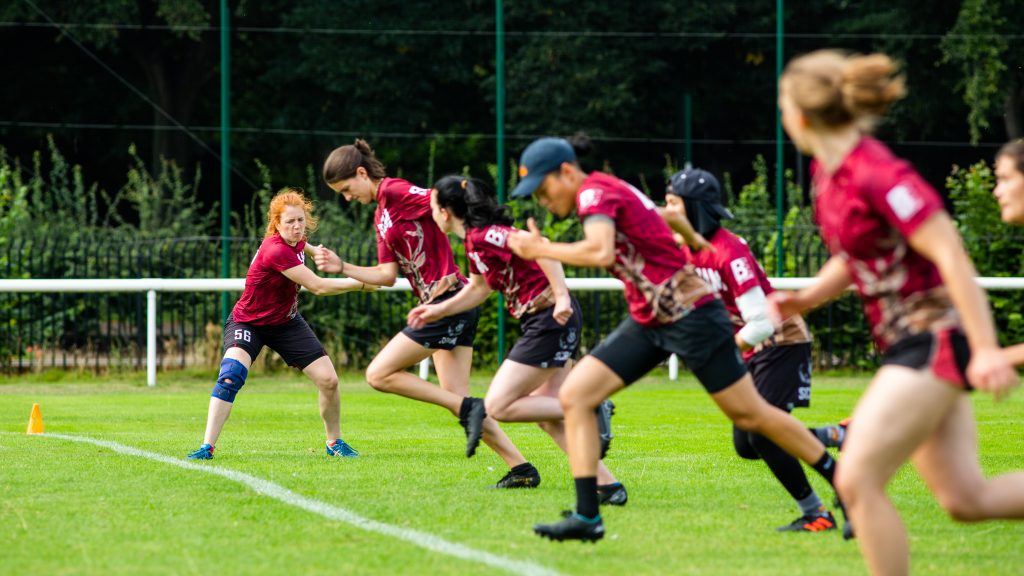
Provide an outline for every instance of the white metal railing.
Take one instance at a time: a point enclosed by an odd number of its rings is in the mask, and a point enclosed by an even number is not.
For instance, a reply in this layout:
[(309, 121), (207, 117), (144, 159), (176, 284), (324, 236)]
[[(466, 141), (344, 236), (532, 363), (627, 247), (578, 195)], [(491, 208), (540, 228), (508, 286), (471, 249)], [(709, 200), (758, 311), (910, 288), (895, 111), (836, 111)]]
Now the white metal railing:
[[(147, 292), (147, 385), (156, 386), (156, 362), (157, 292), (214, 292), (231, 291), (238, 292), (244, 290), (244, 278), (222, 279), (176, 279), (153, 278), (149, 279), (0, 279), (0, 292)], [(622, 282), (613, 278), (567, 278), (567, 284), (570, 290), (585, 291), (616, 291), (624, 289)], [(977, 281), (984, 289), (1024, 289), (1024, 278), (978, 277)], [(796, 278), (769, 278), (775, 289), (800, 289), (814, 284), (815, 278), (800, 277)], [(411, 287), (406, 279), (398, 279), (394, 286), (381, 288), (385, 291), (410, 291)], [(669, 361), (669, 377), (673, 380), (678, 379), (678, 360), (673, 354)], [(420, 375), (426, 379), (429, 363), (429, 357), (420, 364)]]

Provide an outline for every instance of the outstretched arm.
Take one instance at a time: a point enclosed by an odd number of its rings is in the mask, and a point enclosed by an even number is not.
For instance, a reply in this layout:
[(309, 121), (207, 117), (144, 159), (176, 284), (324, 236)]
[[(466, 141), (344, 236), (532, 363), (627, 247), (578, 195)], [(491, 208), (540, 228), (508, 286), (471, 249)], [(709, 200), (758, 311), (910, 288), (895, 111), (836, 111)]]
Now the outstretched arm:
[(779, 325), (786, 318), (817, 307), (837, 297), (851, 284), (852, 278), (848, 270), (846, 262), (841, 257), (833, 256), (822, 267), (816, 276), (817, 280), (813, 285), (798, 291), (776, 291), (768, 296), (768, 312), (774, 323)]
[(392, 262), (370, 267), (357, 266), (344, 261), (333, 251), (320, 245), (315, 250), (314, 258), (319, 271), (328, 273), (343, 274), (364, 283), (380, 286), (393, 286), (397, 278), (398, 272), (398, 265)]
[(469, 310), (483, 303), (492, 291), (482, 275), (470, 274), (470, 283), (463, 286), (459, 293), (449, 299), (437, 304), (430, 304), (420, 305), (414, 308), (408, 313), (407, 322), (410, 327), (417, 329), (428, 323)]
[(519, 257), (529, 260), (535, 260), (539, 258), (547, 258), (571, 265), (582, 267), (610, 267), (615, 260), (615, 225), (611, 219), (603, 216), (590, 216), (584, 223), (584, 239), (571, 243), (551, 242), (542, 236), (533, 219), (528, 219), (528, 231), (520, 230), (510, 235), (508, 241), (509, 248)]
[(376, 286), (366, 284), (353, 278), (323, 278), (304, 265), (300, 264), (281, 272), (288, 278), (318, 296), (328, 296), (353, 291), (369, 291), (376, 290)]
[(707, 249), (714, 251), (714, 247), (699, 233), (693, 227), (686, 215), (685, 210), (673, 207), (659, 207), (657, 210), (659, 214), (672, 230), (680, 235), (685, 243), (695, 250)]

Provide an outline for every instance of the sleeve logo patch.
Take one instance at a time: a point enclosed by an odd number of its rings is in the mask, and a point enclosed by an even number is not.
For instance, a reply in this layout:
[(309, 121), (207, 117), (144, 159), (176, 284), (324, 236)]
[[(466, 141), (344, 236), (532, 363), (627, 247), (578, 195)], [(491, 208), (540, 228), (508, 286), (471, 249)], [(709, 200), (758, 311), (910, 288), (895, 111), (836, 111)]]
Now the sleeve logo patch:
[(600, 201), (600, 189), (589, 188), (580, 192), (579, 199), (579, 205), (581, 209), (585, 209), (595, 205)]
[(485, 240), (489, 243), (494, 245), (500, 248), (504, 248), (508, 235), (508, 231), (493, 226), (488, 228), (485, 234)]
[(746, 259), (744, 258), (738, 258), (730, 261), (730, 267), (736, 283), (741, 284), (754, 278), (754, 274)]
[(409, 194), (421, 196), (427, 196), (430, 192), (431, 189), (427, 188), (423, 188), (415, 186), (411, 186), (408, 190)]
[(886, 193), (886, 200), (892, 210), (901, 221), (906, 222), (912, 218), (925, 204), (911, 189), (901, 184), (896, 186)]

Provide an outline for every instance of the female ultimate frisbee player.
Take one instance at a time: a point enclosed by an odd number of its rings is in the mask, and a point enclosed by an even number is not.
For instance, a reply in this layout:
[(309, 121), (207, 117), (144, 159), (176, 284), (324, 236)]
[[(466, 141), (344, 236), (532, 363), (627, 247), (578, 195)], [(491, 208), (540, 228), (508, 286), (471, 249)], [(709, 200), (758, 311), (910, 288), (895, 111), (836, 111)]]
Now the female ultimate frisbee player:
[[(457, 176), (448, 176), (436, 182), (431, 197), (432, 217), (442, 230), (464, 239), (471, 273), (469, 282), (458, 295), (438, 304), (416, 306), (408, 315), (409, 325), (416, 328), (479, 306), (496, 289), (504, 295), (509, 313), (521, 323), (522, 333), (493, 378), (485, 399), (486, 413), (501, 422), (536, 422), (564, 451), (566, 446), (562, 411), (557, 392), (570, 369), (580, 345), (582, 318), (579, 304), (569, 293), (560, 262), (543, 259), (532, 261), (522, 260), (508, 249), (506, 240), (513, 231), (512, 219), (487, 191), (481, 181)], [(628, 498), (626, 490), (600, 462), (597, 473), (599, 499), (604, 503), (624, 505)], [(612, 406), (607, 403), (598, 409), (599, 427), (605, 443), (609, 441)]]
[(314, 250), (306, 243), (307, 233), (316, 230), (317, 222), (312, 213), (312, 205), (297, 188), (284, 188), (270, 201), (265, 236), (247, 272), (244, 291), (226, 322), (223, 336), (224, 354), (219, 375), (210, 400), (203, 446), (187, 455), (192, 459), (212, 459), (218, 438), (230, 414), (236, 395), (245, 383), (250, 366), (265, 346), (279, 353), (288, 364), (302, 370), (318, 387), (320, 413), (325, 426), (328, 456), (356, 457), (359, 453), (340, 438), (340, 399), (337, 374), (321, 343), (298, 311), (299, 288), (303, 287), (317, 295), (330, 295), (374, 288), (354, 279), (329, 279), (320, 277), (305, 265), (305, 255)]
[[(774, 291), (766, 275), (744, 240), (720, 225), (721, 220), (734, 217), (721, 203), (721, 190), (717, 178), (704, 170), (686, 169), (672, 175), (666, 194), (666, 203), (670, 208), (683, 211), (693, 227), (716, 249), (691, 251), (685, 244), (682, 249), (693, 263), (698, 274), (722, 299), (733, 325), (735, 341), (752, 376), (756, 389), (770, 404), (787, 412), (810, 405), (811, 381), (811, 335), (801, 316), (795, 314), (776, 330), (769, 317), (766, 296)], [(762, 435), (733, 426), (733, 441), (737, 454), (746, 459), (762, 459), (800, 508), (802, 516), (777, 530), (817, 532), (836, 529), (835, 519), (809, 483), (800, 462)]]
[(832, 256), (819, 272), (817, 284), (797, 292), (776, 292), (769, 297), (778, 317), (785, 318), (834, 298), (853, 282), (862, 299), (876, 342), (882, 352), (882, 366), (854, 409), (835, 482), (858, 533), (859, 545), (872, 574), (908, 574), (909, 550), (906, 531), (885, 489), (896, 471), (910, 459), (941, 505), (958, 521), (1024, 517), (1024, 474), (1012, 473), (985, 480), (978, 463), (977, 434), (969, 394), (972, 387), (1001, 396), (1019, 384), (1017, 375), (999, 349), (985, 294), (974, 281), (975, 269), (938, 194), (905, 161), (895, 157), (885, 145), (868, 135), (872, 126), (906, 90), (895, 63), (883, 54), (862, 56), (822, 50), (791, 60), (781, 77), (779, 100), (784, 128), (797, 147), (815, 157), (812, 166), (816, 220)]
[[(519, 184), (512, 193), (513, 198), (536, 194), (540, 205), (561, 218), (575, 209), (583, 222), (584, 239), (574, 243), (548, 242), (530, 220), (529, 229), (508, 236), (511, 250), (523, 259), (547, 258), (575, 266), (604, 267), (624, 282), (630, 312), (615, 331), (577, 364), (567, 378), (559, 394), (564, 411), (569, 456), (577, 494), (576, 512), (558, 522), (534, 526), (539, 535), (557, 540), (570, 539), (595, 540), (603, 537), (604, 530), (597, 503), (596, 472), (600, 452), (593, 410), (610, 395), (643, 376), (672, 353), (679, 354), (725, 414), (742, 429), (760, 433), (808, 463), (831, 481), (835, 462), (821, 443), (790, 414), (769, 405), (757, 392), (736, 347), (731, 324), (721, 301), (697, 275), (692, 264), (676, 245), (669, 226), (681, 233), (690, 245), (703, 248), (707, 242), (693, 231), (682, 212), (670, 211), (663, 218), (650, 198), (620, 179), (598, 172), (587, 174), (578, 166), (576, 150), (568, 141), (558, 138), (542, 138), (531, 143), (521, 155)], [(586, 149), (589, 143), (578, 139), (576, 149)]]
[[(376, 203), (375, 220), (378, 260), (377, 266), (359, 266), (343, 261), (332, 250), (320, 249), (315, 257), (319, 270), (343, 275), (370, 284), (392, 286), (400, 271), (409, 281), (421, 304), (442, 302), (456, 295), (466, 282), (456, 265), (448, 239), (431, 218), (430, 189), (417, 187), (405, 180), (387, 177), (384, 167), (364, 140), (357, 139), (354, 144), (335, 148), (324, 163), (323, 176), (329, 187), (346, 198), (363, 204)], [(540, 477), (494, 420), (486, 417), (483, 399), (469, 397), (469, 377), (479, 310), (474, 308), (415, 329), (408, 327), (392, 338), (371, 362), (366, 371), (367, 382), (375, 389), (444, 407), (458, 418), (467, 435), (467, 457), (472, 456), (481, 437), (512, 469), (497, 485), (502, 488), (531, 487), (539, 485)], [(431, 356), (440, 382), (440, 388), (405, 370)]]

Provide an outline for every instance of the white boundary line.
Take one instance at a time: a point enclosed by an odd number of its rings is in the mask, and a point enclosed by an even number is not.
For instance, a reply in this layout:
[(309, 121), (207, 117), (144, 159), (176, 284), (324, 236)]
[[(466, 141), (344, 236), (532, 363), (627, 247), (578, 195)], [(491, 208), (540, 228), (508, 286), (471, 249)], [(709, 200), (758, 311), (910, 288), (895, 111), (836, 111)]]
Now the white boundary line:
[(515, 574), (543, 576), (560, 576), (559, 572), (531, 562), (511, 559), (452, 542), (431, 534), (408, 528), (404, 528), (369, 519), (343, 508), (303, 496), (272, 482), (245, 473), (209, 465), (199, 464), (135, 448), (114, 442), (72, 435), (46, 433), (41, 436), (100, 446), (122, 454), (144, 458), (185, 469), (220, 476), (244, 485), (260, 494), (329, 519), (339, 521), (363, 530), (400, 539), (422, 548), (461, 559), (479, 563)]

